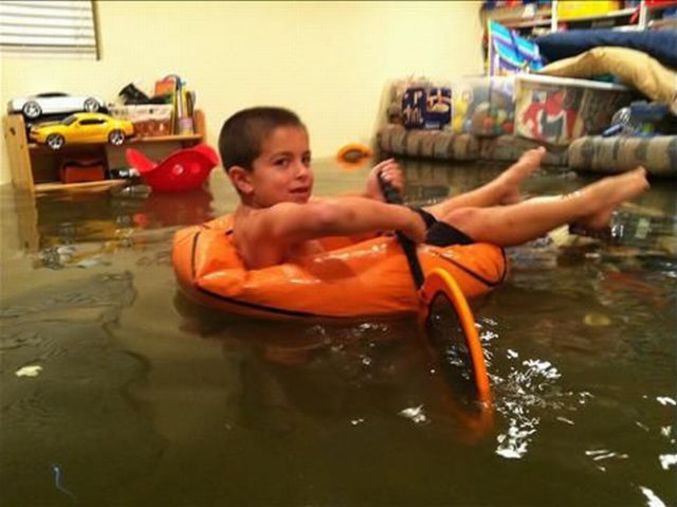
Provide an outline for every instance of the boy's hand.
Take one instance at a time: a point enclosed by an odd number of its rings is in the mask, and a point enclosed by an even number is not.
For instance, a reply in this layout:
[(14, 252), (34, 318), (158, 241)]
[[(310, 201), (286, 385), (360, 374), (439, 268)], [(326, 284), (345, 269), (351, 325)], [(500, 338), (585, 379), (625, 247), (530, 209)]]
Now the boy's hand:
[(403, 179), (402, 172), (398, 165), (393, 158), (381, 162), (372, 168), (367, 179), (365, 197), (385, 202), (385, 198), (381, 191), (378, 178), (380, 172), (384, 179), (399, 191), (402, 192), (403, 188)]

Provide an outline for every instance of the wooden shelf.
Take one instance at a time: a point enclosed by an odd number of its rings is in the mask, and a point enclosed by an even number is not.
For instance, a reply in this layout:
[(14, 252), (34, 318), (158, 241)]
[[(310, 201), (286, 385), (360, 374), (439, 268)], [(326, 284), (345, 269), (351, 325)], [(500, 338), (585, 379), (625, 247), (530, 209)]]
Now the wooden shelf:
[[(655, 5), (642, 0), (638, 6), (626, 8), (604, 13), (577, 17), (559, 17), (557, 11), (549, 8), (534, 8), (533, 4), (504, 7), (488, 10), (482, 10), (480, 15), (483, 25), (489, 20), (493, 20), (509, 28), (523, 31), (524, 29), (543, 27), (550, 25), (554, 31), (560, 23), (568, 25), (572, 29), (579, 29), (594, 28), (596, 23), (606, 26), (615, 22), (625, 30), (643, 30), (649, 27), (662, 25), (653, 25), (652, 22), (664, 20), (655, 20), (656, 14), (666, 9), (677, 7), (677, 0), (667, 2)], [(639, 14), (637, 24), (628, 25), (626, 18), (630, 18), (637, 13)], [(669, 26), (671, 22), (663, 23)]]
[[(146, 137), (133, 137), (126, 140), (123, 144), (117, 147), (123, 148), (127, 145), (131, 144), (148, 143), (159, 143), (176, 142), (181, 143), (191, 141), (201, 141), (204, 137), (198, 134), (191, 135), (177, 135)], [(47, 146), (35, 143), (29, 143), (28, 146), (29, 150), (38, 151), (38, 150), (55, 153), (60, 153), (65, 149), (85, 149), (88, 147), (94, 147), (101, 146), (103, 143), (82, 143), (66, 145), (60, 150), (53, 150)]]
[(507, 20), (500, 23), (507, 27), (514, 29), (535, 27), (542, 26), (550, 26), (551, 23), (550, 19), (538, 19), (528, 20), (521, 19), (517, 20)]
[(127, 141), (129, 143), (142, 143), (165, 142), (169, 142), (176, 141), (174, 142), (197, 141), (202, 140), (203, 136), (199, 134), (194, 134), (192, 135), (179, 135), (161, 136), (132, 138)]
[(34, 185), (35, 192), (63, 191), (64, 190), (106, 190), (110, 188), (114, 188), (126, 185), (129, 180), (123, 179), (114, 179), (112, 180), (107, 180), (88, 182), (64, 184), (59, 182), (49, 183), (39, 183)]
[(19, 114), (6, 115), (3, 119), (3, 133), (9, 160), (13, 183), (16, 188), (27, 190), (32, 193), (62, 190), (94, 191), (128, 184), (128, 180), (122, 179), (66, 184), (59, 182), (59, 165), (64, 158), (80, 155), (100, 157), (108, 168), (126, 165), (125, 156), (125, 148), (132, 145), (158, 160), (179, 148), (193, 146), (204, 141), (206, 131), (204, 113), (196, 109), (193, 120), (195, 134), (129, 138), (122, 146), (114, 146), (107, 143), (94, 143), (66, 144), (61, 150), (53, 150), (44, 145), (29, 142), (23, 116)]

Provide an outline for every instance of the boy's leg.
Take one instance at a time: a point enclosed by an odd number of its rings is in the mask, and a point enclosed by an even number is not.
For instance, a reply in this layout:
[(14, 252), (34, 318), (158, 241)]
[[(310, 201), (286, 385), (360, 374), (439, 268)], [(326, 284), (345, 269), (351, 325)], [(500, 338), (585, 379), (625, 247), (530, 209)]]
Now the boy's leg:
[(452, 210), (467, 207), (482, 207), (513, 204), (522, 200), (519, 189), (521, 182), (525, 179), (539, 167), (542, 159), (546, 152), (545, 148), (540, 147), (525, 152), (516, 163), (511, 166), (493, 180), (479, 188), (451, 197), (440, 203), (423, 208), (439, 219), (449, 214)]
[(614, 209), (624, 201), (631, 199), (647, 189), (646, 171), (641, 167), (633, 171), (616, 176), (605, 178), (571, 194), (559, 196), (535, 198), (511, 205), (482, 208), (463, 208), (453, 210), (441, 219), (457, 228), (478, 242), (489, 242), (502, 246), (511, 246), (523, 243), (537, 238), (557, 227), (572, 222), (577, 222), (586, 227), (599, 229), (607, 225)]

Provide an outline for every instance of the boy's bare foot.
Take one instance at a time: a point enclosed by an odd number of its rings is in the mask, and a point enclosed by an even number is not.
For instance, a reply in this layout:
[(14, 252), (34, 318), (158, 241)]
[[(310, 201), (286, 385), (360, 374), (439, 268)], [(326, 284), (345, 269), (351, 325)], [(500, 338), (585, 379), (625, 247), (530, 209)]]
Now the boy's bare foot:
[(650, 187), (646, 177), (646, 170), (641, 166), (636, 169), (617, 176), (607, 177), (582, 190), (582, 192), (589, 192), (590, 197), (593, 201), (592, 206), (593, 211), (588, 215), (577, 221), (576, 225), (592, 230), (601, 230), (609, 225), (614, 210), (623, 202), (630, 200), (644, 192)]
[(520, 192), (520, 186), (523, 181), (536, 170), (540, 167), (541, 162), (546, 153), (546, 149), (543, 146), (538, 148), (529, 150), (522, 154), (519, 160), (503, 172), (497, 180), (497, 183), (502, 186), (502, 195), (500, 200), (500, 204), (505, 205), (514, 204), (522, 201), (522, 196)]

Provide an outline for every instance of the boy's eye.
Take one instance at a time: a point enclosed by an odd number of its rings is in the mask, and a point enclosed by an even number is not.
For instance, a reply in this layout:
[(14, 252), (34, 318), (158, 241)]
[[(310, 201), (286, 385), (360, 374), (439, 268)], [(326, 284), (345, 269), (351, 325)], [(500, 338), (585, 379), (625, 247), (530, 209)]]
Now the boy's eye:
[(310, 166), (311, 162), (311, 156), (309, 155), (307, 155), (302, 158), (302, 162), (306, 167)]
[(273, 162), (275, 166), (282, 167), (287, 167), (289, 164), (289, 159), (287, 158), (279, 158), (281, 159), (277, 159)]

